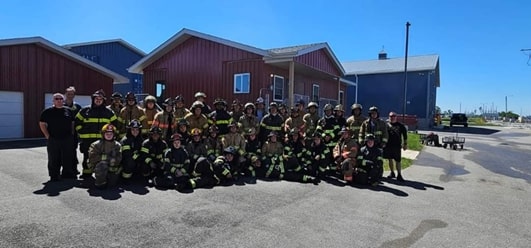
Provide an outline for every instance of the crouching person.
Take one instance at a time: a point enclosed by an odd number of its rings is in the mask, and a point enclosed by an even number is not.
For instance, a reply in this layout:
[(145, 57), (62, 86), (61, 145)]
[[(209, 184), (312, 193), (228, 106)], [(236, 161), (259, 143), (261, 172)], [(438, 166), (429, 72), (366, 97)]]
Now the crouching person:
[(307, 156), (307, 151), (303, 139), (299, 138), (300, 136), (300, 131), (297, 127), (290, 130), (288, 135), (288, 139), (284, 148), (284, 152), (283, 157), (286, 171), (284, 177), (285, 180), (306, 183), (311, 183), (318, 184), (319, 180), (310, 175), (308, 171), (306, 170), (307, 166), (310, 162)]
[(383, 167), (382, 150), (375, 145), (375, 137), (371, 134), (367, 134), (365, 138), (365, 146), (362, 147), (358, 153), (357, 162), (356, 174), (355, 179), (356, 183), (365, 184), (369, 184), (375, 187), (379, 183), (383, 173)]
[(205, 188), (209, 188), (215, 186), (219, 181), (214, 172), (213, 166), (211, 162), (205, 157), (198, 157), (197, 161), (193, 167), (192, 178), (190, 179), (188, 184), (185, 184), (185, 189)]
[(278, 135), (276, 131), (271, 131), (268, 135), (268, 140), (264, 144), (261, 150), (262, 152), (262, 160), (261, 173), (256, 173), (264, 176), (264, 178), (271, 179), (280, 180), (284, 178), (285, 171), (284, 164), (283, 154), (284, 148), (282, 144), (277, 141)]
[(150, 129), (149, 134), (149, 139), (145, 140), (142, 144), (142, 148), (140, 150), (140, 154), (139, 159), (141, 162), (141, 170), (144, 177), (147, 183), (156, 176), (162, 176), (164, 171), (163, 170), (163, 159), (164, 153), (167, 148), (166, 142), (161, 138), (162, 131), (159, 127), (155, 126)]
[(190, 178), (190, 159), (188, 153), (182, 145), (183, 137), (178, 133), (174, 133), (171, 137), (170, 141), (172, 142), (171, 147), (164, 152), (164, 156), (163, 163), (164, 172), (162, 175), (158, 175), (152, 180), (155, 186), (166, 188), (175, 188), (179, 190), (184, 188), (188, 186)]
[(119, 142), (115, 140), (116, 128), (111, 124), (105, 124), (102, 129), (102, 139), (94, 142), (90, 145), (88, 153), (89, 155), (89, 168), (93, 170), (95, 174), (95, 187), (102, 190), (108, 186), (116, 186), (120, 177), (121, 168), (120, 163), (122, 158), (121, 151), (121, 146)]
[[(344, 167), (352, 162), (353, 162), (355, 167), (356, 160), (358, 147), (356, 141), (353, 139), (351, 139), (351, 134), (352, 135), (350, 130), (344, 127), (339, 133), (340, 135), (340, 140), (336, 145), (333, 150), (333, 156), (336, 166), (338, 173), (342, 174), (343, 180), (350, 182), (352, 181), (352, 170)], [(354, 157), (354, 159), (349, 159), (349, 155)], [(347, 160), (352, 160), (346, 163), (342, 163)]]
[(235, 168), (238, 164), (236, 157), (238, 153), (234, 147), (230, 146), (223, 150), (223, 156), (218, 156), (215, 160), (213, 166), (213, 170), (218, 180), (218, 183), (231, 183), (235, 179), (233, 176), (238, 169), (239, 168)]
[(123, 169), (121, 174), (123, 179), (124, 179), (124, 183), (129, 181), (132, 177), (137, 171), (140, 167), (140, 162), (138, 158), (142, 144), (144, 140), (141, 134), (142, 125), (139, 120), (134, 119), (129, 122), (127, 126), (127, 131), (125, 137), (121, 140), (122, 150), (122, 161)]

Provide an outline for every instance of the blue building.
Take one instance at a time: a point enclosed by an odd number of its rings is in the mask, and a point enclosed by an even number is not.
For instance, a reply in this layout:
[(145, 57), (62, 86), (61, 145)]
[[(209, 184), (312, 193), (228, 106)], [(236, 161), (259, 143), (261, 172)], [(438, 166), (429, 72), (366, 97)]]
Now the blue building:
[(404, 58), (387, 58), (387, 55), (384, 51), (380, 52), (377, 60), (346, 62), (341, 63), (345, 70), (345, 78), (349, 80), (357, 83), (357, 89), (354, 85), (347, 88), (346, 108), (349, 108), (355, 101), (353, 96), (357, 96), (358, 102), (364, 107), (364, 115), (367, 115), (368, 108), (371, 106), (378, 106), (381, 118), (386, 118), (387, 114), (391, 111), (401, 114), (405, 112), (408, 115), (416, 115), (418, 119), (418, 128), (426, 128), (432, 126), (435, 113), (437, 89), (440, 85), (439, 60), (439, 55), (434, 55), (412, 56), (408, 57), (407, 82), (407, 91), (404, 90), (406, 84), (404, 79), (405, 77), (404, 69), (405, 63)]
[(88, 59), (98, 64), (129, 79), (129, 83), (122, 83), (114, 84), (113, 91), (122, 93), (124, 95), (128, 92), (133, 92), (137, 94), (143, 92), (142, 79), (142, 75), (140, 74), (129, 73), (127, 69), (145, 56), (147, 54), (129, 43), (121, 39), (115, 39), (111, 40), (97, 41), (64, 45), (63, 47)]

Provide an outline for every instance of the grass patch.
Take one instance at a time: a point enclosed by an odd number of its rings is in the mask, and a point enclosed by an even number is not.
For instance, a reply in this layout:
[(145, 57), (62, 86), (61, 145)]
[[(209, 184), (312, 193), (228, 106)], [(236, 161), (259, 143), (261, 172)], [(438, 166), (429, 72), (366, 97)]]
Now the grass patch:
[[(420, 135), (416, 133), (414, 133), (408, 132), (408, 139), (407, 143), (408, 145), (408, 149), (417, 151), (421, 151), (423, 147), (423, 144), (421, 144), (420, 139)], [(410, 167), (414, 160), (402, 157), (401, 162), (401, 168), (404, 169)], [(384, 169), (384, 171), (389, 171), (389, 164), (388, 159), (384, 159), (383, 163)]]

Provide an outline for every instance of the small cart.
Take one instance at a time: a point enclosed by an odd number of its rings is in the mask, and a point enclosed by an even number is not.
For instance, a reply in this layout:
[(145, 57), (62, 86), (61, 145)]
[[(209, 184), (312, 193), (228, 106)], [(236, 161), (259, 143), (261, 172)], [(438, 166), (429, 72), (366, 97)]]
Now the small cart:
[(465, 140), (465, 138), (464, 137), (452, 136), (445, 136), (447, 137), (443, 137), (442, 141), (444, 149), (445, 148), (450, 147), (451, 149), (456, 150), (457, 150), (458, 147), (462, 150), (464, 146)]

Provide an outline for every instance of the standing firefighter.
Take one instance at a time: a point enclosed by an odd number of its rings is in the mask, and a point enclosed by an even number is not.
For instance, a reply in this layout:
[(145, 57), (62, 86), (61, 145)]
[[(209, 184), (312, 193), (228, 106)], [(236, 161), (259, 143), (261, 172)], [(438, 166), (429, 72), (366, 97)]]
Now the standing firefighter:
[(270, 132), (274, 131), (278, 134), (276, 135), (281, 135), (282, 131), (282, 128), (284, 121), (278, 112), (278, 106), (276, 102), (271, 102), (270, 105), (269, 109), (269, 113), (264, 116), (261, 121), (259, 135), (260, 139), (262, 142), (266, 141), (268, 136)]
[(304, 132), (304, 122), (303, 117), (300, 113), (299, 109), (293, 106), (290, 110), (290, 117), (287, 118), (284, 123), (284, 130), (287, 134), (288, 133), (294, 128), (295, 128), (299, 129), (303, 134)]
[(121, 139), (122, 151), (122, 166), (123, 164), (122, 178), (127, 181), (132, 178), (133, 173), (140, 169), (140, 162), (138, 158), (142, 144), (144, 140), (141, 134), (142, 125), (139, 120), (133, 119), (128, 123), (127, 130), (125, 137)]
[(114, 92), (111, 96), (111, 100), (112, 100), (111, 104), (107, 106), (108, 108), (114, 112), (114, 114), (118, 116), (119, 115), (121, 110), (124, 106), (123, 105), (123, 97), (121, 93), (119, 92)]
[(249, 102), (245, 104), (244, 108), (244, 112), (243, 114), (238, 120), (239, 123), (243, 132), (247, 131), (252, 128), (258, 130), (260, 123), (260, 122), (254, 113), (255, 109), (255, 105)]
[(378, 108), (372, 105), (369, 110), (370, 117), (362, 123), (359, 135), (359, 142), (361, 143), (364, 141), (367, 134), (373, 134), (375, 139), (376, 147), (381, 148), (385, 148), (388, 141), (388, 133), (387, 126), (386, 122), (380, 119), (379, 118)]
[(362, 115), (362, 105), (357, 103), (356, 103), (351, 106), (351, 115), (346, 121), (346, 126), (350, 129), (352, 133), (352, 137), (354, 138), (356, 142), (360, 142), (358, 140), (359, 136), (359, 132), (362, 124), (367, 118), (366, 117)]
[(146, 139), (148, 137), (148, 133), (153, 124), (154, 118), (155, 116), (159, 111), (156, 106), (157, 99), (153, 96), (149, 95), (145, 97), (144, 102), (144, 110), (146, 117), (146, 121), (147, 125), (143, 126), (142, 133), (142, 134)]
[(219, 131), (219, 135), (222, 136), (228, 133), (229, 131), (228, 125), (232, 122), (232, 118), (230, 114), (226, 111), (227, 105), (226, 101), (220, 98), (219, 98), (214, 101), (215, 110), (210, 113), (209, 118), (209, 124), (211, 125), (215, 125), (218, 127)]
[(312, 137), (317, 127), (319, 119), (319, 116), (317, 112), (318, 106), (319, 105), (315, 102), (310, 102), (307, 107), (308, 111), (303, 117), (305, 128), (305, 136), (307, 140), (307, 143), (311, 143)]
[(191, 113), (188, 114), (183, 118), (189, 123), (190, 129), (199, 129), (204, 133), (209, 130), (208, 129), (208, 118), (202, 112), (203, 103), (199, 101), (197, 101), (192, 104), (191, 111), (190, 109)]
[(105, 188), (108, 185), (112, 187), (117, 185), (120, 177), (121, 168), (120, 164), (122, 157), (121, 150), (121, 146), (119, 142), (115, 140), (116, 128), (111, 124), (107, 124), (102, 127), (101, 134), (102, 138), (100, 140), (96, 141), (91, 144), (88, 152), (89, 156), (89, 167), (94, 170), (95, 178), (95, 184), (96, 188), (101, 189)]
[(75, 128), (79, 135), (80, 141), (80, 150), (83, 154), (83, 160), (82, 164), (83, 168), (82, 178), (90, 178), (92, 174), (92, 169), (88, 167), (88, 151), (91, 144), (95, 141), (101, 138), (101, 131), (104, 125), (109, 124), (113, 124), (115, 127), (118, 122), (116, 117), (113, 111), (104, 106), (105, 96), (103, 90), (97, 90), (92, 96), (92, 104), (80, 110), (76, 116), (75, 121)]
[(122, 137), (125, 136), (126, 128), (132, 120), (136, 119), (142, 123), (142, 125), (147, 125), (146, 115), (143, 109), (137, 105), (137, 102), (135, 94), (129, 91), (126, 96), (126, 103), (125, 107), (123, 107), (119, 113), (118, 120), (121, 124), (120, 134)]
[(185, 116), (191, 113), (188, 109), (183, 106), (185, 106), (184, 101), (184, 97), (181, 95), (179, 95), (175, 97), (174, 101), (175, 105), (174, 116), (175, 122), (179, 123), (178, 122), (185, 118)]
[(162, 133), (162, 138), (168, 143), (171, 139), (171, 135), (176, 131), (177, 127), (177, 123), (175, 122), (173, 113), (174, 109), (174, 104), (173, 99), (167, 98), (163, 103), (163, 112), (156, 113), (152, 126), (155, 127), (155, 126), (160, 128)]

